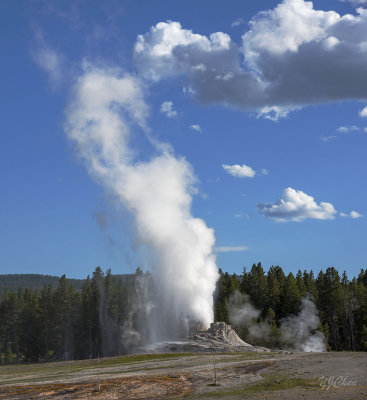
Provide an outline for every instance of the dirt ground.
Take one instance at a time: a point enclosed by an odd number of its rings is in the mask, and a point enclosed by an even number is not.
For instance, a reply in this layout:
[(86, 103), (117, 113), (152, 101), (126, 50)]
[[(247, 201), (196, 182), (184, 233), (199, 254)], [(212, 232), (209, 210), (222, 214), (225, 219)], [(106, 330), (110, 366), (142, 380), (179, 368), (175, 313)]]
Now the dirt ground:
[(367, 353), (332, 352), (328, 353), (292, 353), (273, 352), (269, 353), (189, 354), (119, 357), (98, 360), (10, 366), (0, 366), (0, 399), (149, 399), (171, 399), (184, 397), (188, 399), (277, 399), (281, 400), (310, 399), (367, 400)]

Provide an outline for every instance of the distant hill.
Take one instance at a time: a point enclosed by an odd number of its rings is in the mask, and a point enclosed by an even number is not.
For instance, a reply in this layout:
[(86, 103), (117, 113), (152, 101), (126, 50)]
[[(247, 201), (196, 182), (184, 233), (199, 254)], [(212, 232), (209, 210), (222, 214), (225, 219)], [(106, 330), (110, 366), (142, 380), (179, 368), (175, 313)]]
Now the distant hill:
[[(60, 277), (56, 276), (49, 275), (35, 274), (0, 274), (0, 300), (1, 300), (5, 291), (18, 291), (19, 288), (25, 289), (27, 288), (40, 291), (44, 288), (45, 285), (50, 285), (54, 289), (58, 287)], [(81, 290), (84, 283), (86, 279), (70, 279), (66, 277), (69, 283), (73, 285), (77, 290)], [(117, 274), (113, 276), (124, 281), (128, 280), (132, 278), (134, 274)]]
[[(0, 274), (0, 300), (5, 291), (18, 291), (19, 288), (25, 289), (28, 288), (35, 290), (42, 290), (45, 285), (51, 285), (52, 288), (57, 288), (59, 284), (60, 277), (56, 276), (37, 274)], [(71, 283), (77, 290), (81, 290), (82, 287), (85, 280), (83, 279), (68, 279), (69, 283)]]

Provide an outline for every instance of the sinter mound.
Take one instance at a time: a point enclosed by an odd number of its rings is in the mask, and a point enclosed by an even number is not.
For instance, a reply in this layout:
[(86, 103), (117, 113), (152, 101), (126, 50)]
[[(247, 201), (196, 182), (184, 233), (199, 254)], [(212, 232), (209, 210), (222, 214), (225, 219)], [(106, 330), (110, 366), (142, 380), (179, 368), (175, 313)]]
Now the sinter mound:
[(145, 351), (166, 352), (258, 352), (269, 351), (269, 349), (262, 347), (253, 346), (241, 340), (231, 326), (223, 322), (213, 322), (208, 330), (197, 331), (181, 341), (164, 342), (145, 347)]

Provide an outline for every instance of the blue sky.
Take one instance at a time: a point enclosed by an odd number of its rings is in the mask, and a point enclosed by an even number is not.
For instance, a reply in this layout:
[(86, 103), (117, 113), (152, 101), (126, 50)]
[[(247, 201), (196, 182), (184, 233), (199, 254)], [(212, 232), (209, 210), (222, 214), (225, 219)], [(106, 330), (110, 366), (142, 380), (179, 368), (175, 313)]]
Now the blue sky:
[(142, 125), (130, 123), (130, 149), (134, 155), (134, 163), (145, 162), (160, 153), (150, 138), (160, 143), (169, 143), (175, 159), (186, 158), (197, 180), (188, 189), (192, 198), (191, 213), (215, 230), (217, 265), (226, 271), (240, 273), (244, 267), (261, 260), (265, 268), (280, 264), (287, 272), (313, 268), (314, 272), (332, 265), (352, 276), (366, 266), (366, 173), (367, 107), (367, 14), (362, 1), (314, 1), (312, 5), (301, 0), (241, 2), (237, 1), (186, 2), (158, 1), (5, 1), (0, 4), (2, 100), (0, 162), (1, 186), (0, 237), (2, 261), (1, 273), (37, 273), (85, 277), (98, 265), (118, 273), (130, 273), (140, 265), (147, 269), (150, 262), (142, 235), (136, 232), (135, 215), (128, 202), (117, 199), (115, 191), (92, 171), (77, 139), (65, 127), (71, 119), (69, 108), (79, 80), (92, 71), (111, 76), (124, 76), (137, 82), (147, 111)]

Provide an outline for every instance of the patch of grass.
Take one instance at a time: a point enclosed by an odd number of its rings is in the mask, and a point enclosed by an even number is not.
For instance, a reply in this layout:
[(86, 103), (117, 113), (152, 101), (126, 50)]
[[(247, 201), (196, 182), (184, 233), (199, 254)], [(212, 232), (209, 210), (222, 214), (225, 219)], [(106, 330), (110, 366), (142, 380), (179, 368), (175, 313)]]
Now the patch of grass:
[(320, 388), (318, 379), (308, 379), (287, 375), (267, 374), (264, 380), (255, 383), (244, 390), (244, 393), (252, 394), (257, 392), (266, 391), (282, 390), (289, 389), (297, 387), (310, 388)]
[(260, 392), (272, 392), (278, 390), (282, 390), (291, 389), (297, 387), (312, 389), (320, 388), (318, 380), (312, 379), (306, 379), (298, 377), (292, 377), (288, 375), (266, 374), (268, 375), (261, 375), (265, 378), (252, 384), (250, 383), (245, 386), (238, 387), (232, 390), (219, 391), (211, 392), (194, 396), (191, 398), (208, 398), (212, 397), (221, 398), (225, 398), (229, 396), (241, 396), (242, 399)]
[[(180, 358), (185, 357), (195, 356), (198, 354), (192, 353), (163, 353), (161, 354), (146, 354), (132, 355), (116, 357), (101, 359), (100, 362), (100, 366), (101, 368), (119, 365), (123, 365), (133, 363), (141, 362), (158, 361), (162, 361)], [(95, 361), (97, 360), (92, 360)]]
[[(59, 371), (60, 373), (67, 372), (73, 372), (81, 370), (97, 368), (97, 362), (96, 358), (91, 360), (85, 360), (60, 362), (42, 363), (18, 364), (12, 365), (0, 366), (0, 376), (7, 375), (12, 375), (32, 373), (32, 374), (37, 373), (38, 374), (43, 372), (48, 373), (54, 371), (55, 373)], [(99, 367), (104, 368), (114, 366), (123, 365), (141, 362), (158, 361), (162, 361), (198, 355), (194, 353), (168, 353), (166, 354), (144, 354), (123, 356), (107, 358), (101, 358), (99, 362)]]
[[(20, 364), (0, 366), (0, 383), (19, 384), (19, 383), (32, 382), (36, 383), (51, 379), (67, 379), (76, 373), (93, 370), (93, 374), (98, 369), (98, 361), (95, 359), (89, 360), (67, 361), (46, 363)], [(164, 368), (164, 365), (155, 367), (147, 367), (143, 364), (153, 361), (160, 361), (179, 360), (184, 357), (197, 356), (197, 353), (165, 353), (161, 354), (144, 354), (104, 358), (99, 360), (99, 374), (110, 374), (114, 371), (103, 371), (106, 369), (121, 366), (127, 367), (130, 363), (132, 367), (128, 371), (118, 371), (121, 372), (142, 371), (150, 369), (159, 369)]]

